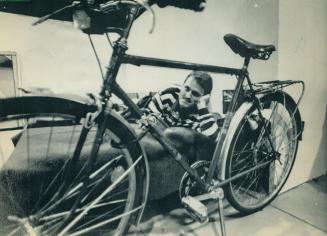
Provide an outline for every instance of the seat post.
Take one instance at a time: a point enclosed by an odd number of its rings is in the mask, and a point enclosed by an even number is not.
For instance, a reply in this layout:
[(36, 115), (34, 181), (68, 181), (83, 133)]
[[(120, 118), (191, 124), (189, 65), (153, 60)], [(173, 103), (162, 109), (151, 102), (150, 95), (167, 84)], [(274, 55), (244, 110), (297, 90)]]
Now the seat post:
[(246, 70), (247, 70), (250, 60), (250, 56), (246, 56), (244, 60), (243, 68), (241, 69)]

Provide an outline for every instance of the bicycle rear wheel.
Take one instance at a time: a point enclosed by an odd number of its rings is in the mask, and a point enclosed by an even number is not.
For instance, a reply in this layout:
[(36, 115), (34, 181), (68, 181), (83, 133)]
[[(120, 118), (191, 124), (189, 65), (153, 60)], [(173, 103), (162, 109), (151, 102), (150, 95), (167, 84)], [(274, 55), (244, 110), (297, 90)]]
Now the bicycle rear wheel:
[[(229, 148), (225, 171), (225, 180), (243, 172), (257, 166), (262, 165), (261, 168), (251, 171), (242, 177), (230, 182), (226, 187), (226, 195), (231, 205), (242, 213), (251, 213), (261, 209), (271, 202), (278, 194), (285, 183), (290, 173), (294, 163), (298, 146), (299, 134), (299, 113), (294, 102), (287, 94), (281, 93), (277, 93), (264, 97), (260, 102), (260, 110), (264, 118), (263, 120), (259, 120), (258, 110), (253, 105), (244, 113), (240, 123), (239, 123), (229, 144)], [(275, 160), (272, 154), (273, 152), (268, 137), (269, 135), (273, 146), (279, 156)], [(265, 124), (268, 129), (263, 129)]]
[[(134, 221), (136, 216), (143, 208), (143, 203), (140, 196), (144, 188), (144, 175), (145, 171), (141, 163), (144, 157), (131, 144), (129, 148), (124, 147), (114, 148), (110, 143), (123, 143), (128, 131), (116, 123), (111, 123), (115, 128), (108, 127), (104, 135), (104, 140), (100, 147), (96, 162), (93, 169), (89, 173), (87, 162), (94, 141), (96, 129), (91, 129), (83, 146), (80, 157), (72, 163), (72, 157), (81, 129), (74, 116), (53, 114), (49, 115), (29, 114), (23, 117), (20, 113), (19, 120), (4, 121), (0, 122), (0, 136), (2, 141), (6, 138), (11, 137), (15, 145), (11, 155), (4, 159), (4, 152), (0, 153), (2, 157), (2, 163), (0, 175), (0, 235), (113, 235), (123, 235)], [(12, 128), (3, 129), (9, 125), (17, 127), (17, 124), (24, 129), (16, 131)], [(77, 204), (76, 210), (72, 211), (72, 207)], [(1, 117), (3, 121), (5, 117)]]

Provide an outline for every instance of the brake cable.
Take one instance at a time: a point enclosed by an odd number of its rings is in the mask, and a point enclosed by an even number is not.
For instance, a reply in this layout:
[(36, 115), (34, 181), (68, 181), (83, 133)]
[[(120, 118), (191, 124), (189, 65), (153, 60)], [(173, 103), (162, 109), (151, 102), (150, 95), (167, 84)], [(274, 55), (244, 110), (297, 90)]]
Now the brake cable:
[(34, 26), (42, 23), (47, 20), (51, 17), (68, 9), (74, 8), (78, 6), (79, 5), (81, 5), (81, 3), (77, 1), (73, 1), (71, 5), (68, 5), (53, 12), (40, 18), (31, 24)]

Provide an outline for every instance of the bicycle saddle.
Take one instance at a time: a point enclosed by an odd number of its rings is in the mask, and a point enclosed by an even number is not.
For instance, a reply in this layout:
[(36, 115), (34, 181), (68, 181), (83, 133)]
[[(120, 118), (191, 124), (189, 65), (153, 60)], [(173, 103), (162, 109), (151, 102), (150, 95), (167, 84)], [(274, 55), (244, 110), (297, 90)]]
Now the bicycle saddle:
[(238, 54), (243, 57), (250, 57), (254, 59), (268, 60), (272, 52), (276, 50), (274, 45), (262, 45), (254, 44), (243, 39), (235, 35), (231, 34), (227, 34), (224, 36), (224, 40), (227, 44), (233, 51), (234, 53)]

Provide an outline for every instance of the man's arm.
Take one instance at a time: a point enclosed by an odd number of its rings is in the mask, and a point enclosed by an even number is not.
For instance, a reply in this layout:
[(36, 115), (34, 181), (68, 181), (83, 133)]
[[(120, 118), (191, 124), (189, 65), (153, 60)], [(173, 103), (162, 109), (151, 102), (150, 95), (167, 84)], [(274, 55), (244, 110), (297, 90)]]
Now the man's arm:
[(203, 134), (212, 139), (216, 138), (219, 132), (219, 129), (215, 119), (212, 113), (210, 113), (207, 107), (207, 106), (209, 102), (210, 96), (209, 94), (200, 98), (197, 105), (198, 111), (199, 116), (198, 119), (199, 124), (197, 128), (198, 128), (199, 132)]
[(201, 133), (212, 139), (216, 139), (217, 136), (219, 132), (219, 128), (214, 117), (212, 113), (210, 113), (206, 107), (199, 110), (199, 115), (198, 119), (200, 132)]

